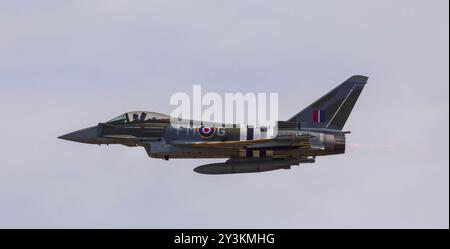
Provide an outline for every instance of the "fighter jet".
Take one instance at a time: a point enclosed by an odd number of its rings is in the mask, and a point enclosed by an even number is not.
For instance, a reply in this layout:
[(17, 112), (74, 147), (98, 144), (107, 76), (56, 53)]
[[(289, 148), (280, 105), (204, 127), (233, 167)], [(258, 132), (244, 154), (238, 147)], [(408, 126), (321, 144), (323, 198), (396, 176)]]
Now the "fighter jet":
[(366, 76), (357, 75), (350, 78), (286, 121), (277, 121), (277, 131), (275, 136), (266, 136), (268, 127), (257, 127), (233, 125), (228, 125), (211, 123), (206, 124), (201, 122), (197, 125), (192, 121), (185, 127), (171, 125), (170, 116), (154, 112), (139, 111), (129, 112), (103, 123), (58, 137), (66, 140), (90, 144), (119, 144), (132, 147), (142, 146), (150, 157), (168, 160), (174, 158), (227, 158), (226, 162), (203, 165), (195, 168), (195, 172), (205, 174), (226, 174), (259, 172), (290, 168), (303, 163), (314, 163), (317, 156), (335, 155), (345, 153), (346, 134), (350, 131), (343, 131), (344, 126), (352, 110), (368, 79)]

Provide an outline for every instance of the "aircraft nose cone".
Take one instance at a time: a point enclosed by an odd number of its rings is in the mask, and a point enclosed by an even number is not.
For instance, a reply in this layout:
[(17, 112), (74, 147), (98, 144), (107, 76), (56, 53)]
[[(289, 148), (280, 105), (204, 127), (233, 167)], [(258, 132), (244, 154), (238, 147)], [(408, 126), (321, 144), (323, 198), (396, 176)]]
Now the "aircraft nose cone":
[(80, 130), (70, 133), (63, 135), (59, 137), (58, 138), (70, 141), (85, 143), (96, 144), (98, 139), (98, 133), (97, 126), (93, 126), (95, 127), (91, 127)]

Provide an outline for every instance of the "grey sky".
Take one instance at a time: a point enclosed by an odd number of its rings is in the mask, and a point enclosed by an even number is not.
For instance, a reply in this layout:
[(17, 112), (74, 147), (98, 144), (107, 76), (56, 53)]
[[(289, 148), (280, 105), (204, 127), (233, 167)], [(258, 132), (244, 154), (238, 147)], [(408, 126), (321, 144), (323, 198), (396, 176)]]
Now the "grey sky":
[[(244, 228), (367, 227), (449, 227), (449, 3), (445, 0), (348, 1), (26, 1), (0, 1), (0, 108), (2, 133), (0, 147), (0, 227), (98, 227), (203, 228), (234, 227)], [(319, 158), (315, 164), (266, 173), (226, 176), (203, 176), (191, 171), (195, 166), (219, 160), (172, 160), (168, 162), (148, 158), (143, 149), (117, 146), (97, 146), (73, 143), (56, 139), (59, 135), (105, 121), (126, 111), (143, 110), (170, 113), (169, 98), (172, 93), (180, 91), (192, 92), (192, 84), (202, 84), (204, 91), (231, 92), (279, 92), (280, 119), (286, 119), (353, 74), (363, 74), (371, 77), (345, 128), (353, 132), (348, 137), (348, 149), (345, 155)]]

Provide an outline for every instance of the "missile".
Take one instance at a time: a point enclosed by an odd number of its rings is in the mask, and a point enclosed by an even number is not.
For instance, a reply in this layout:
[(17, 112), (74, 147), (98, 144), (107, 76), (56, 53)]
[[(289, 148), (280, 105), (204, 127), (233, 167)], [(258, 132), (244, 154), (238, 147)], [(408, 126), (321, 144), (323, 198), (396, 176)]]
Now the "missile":
[(215, 163), (203, 165), (195, 168), (194, 171), (198, 173), (205, 174), (223, 174), (246, 173), (250, 173), (276, 170), (281, 169), (290, 169), (292, 165), (296, 165), (301, 161), (297, 160), (241, 160), (243, 161), (228, 160), (227, 162), (221, 163)]

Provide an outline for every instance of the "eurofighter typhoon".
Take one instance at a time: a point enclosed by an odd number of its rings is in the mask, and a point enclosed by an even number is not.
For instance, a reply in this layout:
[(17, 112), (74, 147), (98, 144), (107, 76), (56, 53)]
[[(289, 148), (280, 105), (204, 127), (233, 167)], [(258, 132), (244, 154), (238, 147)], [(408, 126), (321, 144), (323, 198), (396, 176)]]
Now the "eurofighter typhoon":
[(141, 111), (126, 113), (106, 122), (58, 137), (70, 141), (91, 144), (120, 144), (131, 147), (142, 146), (150, 157), (168, 160), (174, 158), (227, 158), (226, 162), (203, 165), (195, 168), (195, 172), (205, 174), (226, 174), (259, 172), (290, 168), (301, 163), (314, 163), (317, 156), (335, 155), (345, 153), (345, 144), (347, 131), (342, 130), (353, 108), (369, 77), (356, 75), (350, 78), (286, 121), (278, 121), (276, 135), (267, 137), (269, 127), (259, 127), (231, 125), (190, 121), (189, 126), (171, 126), (170, 116), (158, 113)]

